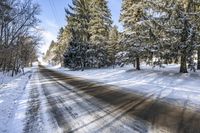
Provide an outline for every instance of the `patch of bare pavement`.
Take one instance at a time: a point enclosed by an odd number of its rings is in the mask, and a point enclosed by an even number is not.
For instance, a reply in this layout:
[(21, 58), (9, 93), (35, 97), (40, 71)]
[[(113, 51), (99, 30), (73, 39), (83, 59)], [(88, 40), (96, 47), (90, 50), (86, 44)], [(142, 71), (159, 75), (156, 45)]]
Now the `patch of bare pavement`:
[[(39, 72), (35, 73), (39, 78), (38, 83), (34, 84), (41, 84), (40, 92), (42, 92), (39, 96), (37, 87), (33, 87), (30, 96), (30, 106), (28, 111), (27, 109), (27, 121), (24, 130), (24, 132), (40, 132), (42, 128), (49, 126), (40, 116), (43, 106), (40, 106), (42, 101), (46, 100), (45, 108), (46, 108), (45, 112), (49, 116), (48, 120), (54, 130), (50, 130), (50, 132), (64, 132), (68, 133), (73, 132), (87, 133), (98, 132), (102, 133), (117, 132), (122, 132), (126, 133), (131, 132), (135, 133), (136, 132), (142, 133), (153, 132), (185, 133), (200, 133), (200, 115), (199, 111), (188, 107), (188, 101), (184, 101), (183, 106), (175, 106), (175, 104), (170, 104), (163, 98), (159, 97), (164, 88), (156, 89), (150, 93), (146, 94), (138, 94), (124, 91), (113, 86), (100, 85), (83, 79), (72, 77), (71, 76), (58, 73), (41, 66)], [(39, 118), (43, 123), (39, 130), (37, 131), (37, 124)]]

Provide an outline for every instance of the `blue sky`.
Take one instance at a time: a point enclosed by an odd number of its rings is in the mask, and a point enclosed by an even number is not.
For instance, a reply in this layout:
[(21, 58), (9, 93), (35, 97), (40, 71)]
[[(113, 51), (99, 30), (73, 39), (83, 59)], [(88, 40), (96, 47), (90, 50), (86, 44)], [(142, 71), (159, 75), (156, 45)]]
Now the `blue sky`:
[[(51, 40), (56, 40), (57, 35), (59, 28), (66, 25), (65, 13), (64, 8), (67, 8), (69, 3), (70, 4), (71, 4), (71, 0), (35, 0), (36, 2), (40, 4), (41, 9), (41, 13), (39, 17), (42, 22), (41, 23), (39, 27), (41, 29), (42, 29), (43, 44), (41, 47), (41, 52), (46, 52), (50, 44)], [(122, 27), (119, 21), (119, 20), (121, 5), (121, 0), (108, 0), (108, 5), (110, 9), (112, 14), (112, 18), (114, 22), (114, 24), (118, 26), (121, 31)]]

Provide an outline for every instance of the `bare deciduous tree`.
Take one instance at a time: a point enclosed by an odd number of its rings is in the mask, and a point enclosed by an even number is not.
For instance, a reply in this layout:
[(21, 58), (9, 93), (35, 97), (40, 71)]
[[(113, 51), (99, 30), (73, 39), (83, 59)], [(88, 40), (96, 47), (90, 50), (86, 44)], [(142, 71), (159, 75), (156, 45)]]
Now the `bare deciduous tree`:
[(17, 1), (19, 0), (2, 0), (0, 3), (0, 12), (1, 10), (0, 17), (0, 69), (4, 72), (12, 71), (12, 75), (17, 74), (21, 68), (25, 67), (25, 66), (29, 65), (29, 63), (33, 61), (32, 57), (36, 56), (36, 45), (37, 47), (39, 41), (37, 37), (33, 36), (33, 32), (29, 32), (40, 22), (36, 15), (39, 15), (40, 10), (38, 4), (33, 3), (33, 1), (31, 0)]

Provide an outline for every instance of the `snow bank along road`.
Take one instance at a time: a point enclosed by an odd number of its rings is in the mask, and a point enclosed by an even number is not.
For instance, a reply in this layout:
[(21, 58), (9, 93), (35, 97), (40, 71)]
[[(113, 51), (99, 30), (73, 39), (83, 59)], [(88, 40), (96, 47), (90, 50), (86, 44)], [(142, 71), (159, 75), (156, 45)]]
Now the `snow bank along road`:
[(187, 105), (189, 101), (184, 101), (184, 106), (176, 106), (159, 98), (159, 95), (167, 88), (153, 89), (149, 94), (141, 94), (124, 91), (121, 89), (114, 86), (102, 85), (86, 80), (59, 73), (41, 66), (34, 74), (33, 74), (26, 93), (29, 93), (28, 98), (25, 116), (23, 132), (27, 133), (42, 132), (53, 132), (51, 133), (60, 132), (76, 132), (85, 133), (98, 132), (102, 133), (117, 132), (123, 132), (125, 133), (134, 132), (144, 133), (149, 132), (192, 133), (196, 133), (200, 132), (200, 116), (199, 107), (195, 108), (189, 108)]

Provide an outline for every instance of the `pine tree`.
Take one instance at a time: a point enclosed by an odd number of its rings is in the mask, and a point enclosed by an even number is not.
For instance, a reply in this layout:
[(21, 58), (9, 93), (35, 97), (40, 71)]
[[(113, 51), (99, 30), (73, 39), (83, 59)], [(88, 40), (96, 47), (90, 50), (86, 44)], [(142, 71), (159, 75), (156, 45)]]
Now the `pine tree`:
[[(196, 49), (197, 45), (197, 29), (196, 29), (199, 18), (196, 14), (198, 12), (195, 10), (195, 6), (199, 2), (187, 0), (180, 1), (162, 0), (158, 6), (157, 2), (159, 1), (147, 1), (150, 6), (152, 10), (158, 17), (154, 17), (153, 23), (158, 27), (159, 27), (159, 30), (163, 32), (165, 37), (159, 42), (162, 42), (163, 46), (165, 49), (165, 51), (169, 51), (168, 54), (164, 53), (164, 57), (167, 58), (172, 58), (176, 59), (180, 58), (180, 72), (183, 73), (187, 73), (187, 63), (189, 63), (193, 62), (193, 58), (194, 50)], [(155, 35), (158, 36), (158, 33)]]
[(122, 4), (120, 18), (120, 22), (123, 22), (123, 26), (127, 28), (128, 27), (130, 26), (128, 25), (126, 25), (128, 20), (126, 19), (131, 16), (131, 13), (127, 11), (132, 7), (133, 3), (133, 0), (122, 0)]
[(57, 44), (56, 43), (53, 39), (50, 44), (49, 48), (45, 54), (44, 60), (48, 62), (48, 63), (52, 65), (57, 64), (53, 61), (54, 53), (55, 52), (53, 52)]
[[(144, 16), (143, 14), (144, 20), (139, 23), (141, 31), (139, 34), (141, 34), (139, 38), (141, 38), (142, 42), (145, 44), (144, 47), (145, 50), (143, 54), (143, 58), (145, 59), (147, 64), (155, 66), (159, 65), (161, 68), (163, 63), (168, 64), (176, 61), (176, 54), (172, 53), (171, 50), (173, 50), (172, 46), (169, 40), (169, 36), (172, 36), (168, 34), (162, 29), (165, 29), (163, 25), (167, 20), (168, 19), (161, 10), (163, 5), (165, 6), (165, 2), (167, 3), (167, 1), (165, 1), (163, 2), (159, 0), (150, 0), (148, 1), (143, 3), (143, 4), (145, 11)], [(161, 3), (159, 4), (156, 3)]]
[(91, 61), (96, 63), (96, 65), (95, 66), (100, 68), (101, 67), (106, 65), (108, 61), (107, 56), (106, 46), (107, 44), (109, 34), (109, 30), (110, 30), (112, 24), (111, 15), (110, 11), (107, 5), (107, 1), (105, 0), (93, 0), (90, 7), (91, 7), (90, 11), (91, 17), (89, 24), (90, 42), (90, 44), (93, 46), (90, 46), (90, 50), (87, 52), (90, 57), (89, 57)]
[(90, 41), (93, 42), (98, 42), (108, 40), (109, 31), (111, 27), (112, 23), (110, 10), (109, 9), (107, 5), (107, 1), (105, 0), (93, 0), (90, 7), (91, 7), (90, 11), (91, 17), (89, 25), (89, 31), (91, 36), (90, 37)]
[(116, 59), (116, 55), (119, 51), (119, 42), (118, 44), (119, 37), (119, 33), (117, 27), (118, 26), (115, 26), (111, 28), (109, 35), (109, 42), (107, 47), (108, 57), (110, 64), (114, 66), (115, 64)]
[(66, 52), (64, 54), (64, 61), (65, 67), (72, 68), (74, 70), (84, 70), (86, 62), (85, 63), (86, 59), (86, 53), (85, 55), (87, 48), (87, 43), (84, 43), (77, 41), (79, 38), (79, 37), (75, 31), (71, 30), (71, 35), (72, 33), (71, 41), (70, 39), (69, 45)]
[(64, 32), (64, 28), (62, 26), (59, 30), (57, 38), (57, 40), (61, 40)]
[(142, 58), (143, 53), (144, 55), (145, 49), (144, 34), (146, 32), (146, 28), (144, 28), (142, 24), (144, 20), (145, 13), (144, 4), (142, 0), (139, 1), (137, 0), (128, 1), (130, 0), (124, 0), (122, 6), (122, 11), (120, 21), (123, 23), (125, 31), (124, 30), (122, 42), (126, 45), (127, 50), (129, 58), (129, 62), (135, 64), (136, 62), (136, 69), (139, 70), (140, 70), (140, 58)]
[(57, 39), (57, 45), (54, 51), (55, 57), (58, 61), (59, 64), (61, 64), (61, 66), (64, 66), (63, 62), (64, 58), (63, 60), (63, 54), (64, 54), (66, 49), (67, 49), (69, 42), (70, 38), (70, 34), (68, 29), (66, 28), (68, 27), (62, 28), (64, 27), (60, 28)]
[(66, 63), (69, 63), (68, 60), (71, 60), (73, 69), (80, 69), (84, 70), (86, 63), (86, 52), (89, 39), (89, 34), (88, 29), (90, 17), (89, 11), (90, 0), (72, 0), (73, 6), (69, 6), (69, 9), (71, 10), (66, 9), (67, 18), (68, 22), (68, 26), (72, 36), (72, 38), (69, 44), (70, 44), (69, 48), (66, 52), (64, 57), (65, 57), (65, 66), (69, 65), (67, 64)]

